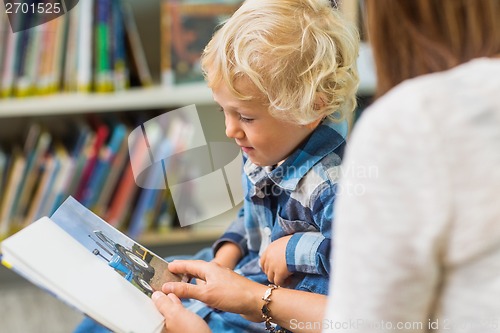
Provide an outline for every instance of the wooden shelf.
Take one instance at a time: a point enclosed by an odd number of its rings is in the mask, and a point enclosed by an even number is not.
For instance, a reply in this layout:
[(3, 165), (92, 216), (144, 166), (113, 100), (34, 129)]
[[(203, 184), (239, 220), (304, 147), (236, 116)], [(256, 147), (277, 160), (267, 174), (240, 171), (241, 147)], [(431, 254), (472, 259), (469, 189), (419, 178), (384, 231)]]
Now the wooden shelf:
[(170, 230), (163, 233), (157, 232), (151, 232), (145, 233), (139, 237), (138, 242), (143, 245), (148, 246), (167, 245), (190, 244), (215, 241), (217, 239), (223, 234), (224, 230), (202, 230), (180, 229), (173, 229), (175, 230)]
[(180, 107), (192, 104), (203, 105), (209, 105), (214, 104), (212, 97), (211, 90), (202, 82), (194, 84), (187, 84), (173, 88), (167, 87), (157, 86), (146, 88), (135, 88), (121, 92), (111, 93), (93, 93), (89, 94), (79, 93), (66, 93), (44, 96), (37, 96), (33, 97), (0, 99), (0, 118), (11, 117), (34, 116), (85, 113), (122, 111), (156, 109), (176, 107)]

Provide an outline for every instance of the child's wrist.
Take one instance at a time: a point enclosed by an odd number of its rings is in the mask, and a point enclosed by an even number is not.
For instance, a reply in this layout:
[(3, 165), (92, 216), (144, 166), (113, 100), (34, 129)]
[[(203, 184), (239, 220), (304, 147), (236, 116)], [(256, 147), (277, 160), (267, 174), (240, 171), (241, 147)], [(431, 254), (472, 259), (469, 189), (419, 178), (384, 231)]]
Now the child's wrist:
[(219, 249), (216, 253), (212, 261), (220, 265), (220, 266), (227, 267), (233, 269), (241, 257), (241, 251), (236, 244), (229, 242), (225, 242)]
[(234, 269), (235, 264), (234, 266), (233, 266), (230, 260), (225, 260), (221, 258), (215, 258), (210, 261), (214, 263), (215, 263), (220, 266), (226, 268)]

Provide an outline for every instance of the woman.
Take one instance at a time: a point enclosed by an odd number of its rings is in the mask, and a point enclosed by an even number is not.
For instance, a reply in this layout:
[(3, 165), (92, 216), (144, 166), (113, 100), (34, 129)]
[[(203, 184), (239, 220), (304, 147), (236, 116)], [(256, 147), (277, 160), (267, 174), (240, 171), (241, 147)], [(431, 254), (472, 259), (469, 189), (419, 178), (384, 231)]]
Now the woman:
[(362, 194), (355, 196), (344, 190), (337, 204), (332, 292), (326, 317), (338, 326), (353, 321), (357, 323), (341, 332), (381, 332), (392, 331), (423, 332), (431, 330), (453, 332), (491, 332), (500, 330), (500, 218), (498, 194), (500, 187), (500, 16), (500, 0), (415, 0), (409, 1), (381, 0), (366, 0), (369, 37), (373, 48), (378, 77), (378, 99), (359, 121), (350, 140), (344, 166), (345, 170), (377, 170), (369, 174), (351, 171), (341, 182), (340, 189), (362, 188)]

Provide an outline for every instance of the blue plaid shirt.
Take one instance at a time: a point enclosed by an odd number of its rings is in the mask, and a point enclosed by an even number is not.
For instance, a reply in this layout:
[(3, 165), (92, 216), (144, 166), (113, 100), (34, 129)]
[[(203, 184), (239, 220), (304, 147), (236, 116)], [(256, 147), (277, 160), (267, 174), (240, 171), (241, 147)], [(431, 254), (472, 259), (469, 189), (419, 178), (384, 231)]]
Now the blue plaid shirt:
[[(231, 242), (237, 245), (244, 256), (237, 265), (235, 271), (250, 279), (263, 284), (269, 283), (259, 264), (260, 256), (271, 242), (286, 235), (293, 235), (288, 242), (286, 250), (286, 260), (288, 269), (292, 274), (292, 285), (288, 287), (327, 295), (330, 270), (330, 256), (333, 210), (337, 180), (340, 173), (340, 165), (345, 145), (345, 123), (338, 124), (326, 119), (313, 131), (310, 137), (279, 166), (275, 168), (257, 166), (244, 156), (243, 179), (245, 199), (237, 218), (213, 247), (215, 253), (224, 242)], [(214, 332), (265, 332), (263, 324), (246, 321), (241, 316), (210, 309), (198, 302), (192, 309), (208, 321)], [(225, 321), (226, 325), (219, 322)]]

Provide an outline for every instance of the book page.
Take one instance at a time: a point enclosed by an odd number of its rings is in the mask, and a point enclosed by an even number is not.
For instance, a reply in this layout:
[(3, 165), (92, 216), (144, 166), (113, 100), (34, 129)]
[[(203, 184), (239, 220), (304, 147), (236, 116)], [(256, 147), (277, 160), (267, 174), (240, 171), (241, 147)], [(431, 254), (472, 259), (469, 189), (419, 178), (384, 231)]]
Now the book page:
[(156, 290), (161, 290), (163, 283), (171, 281), (181, 281), (181, 277), (168, 272), (168, 263), (161, 258), (134, 241), (107, 223), (70, 196), (54, 213), (50, 218), (54, 222), (87, 249), (91, 253), (105, 263), (112, 269), (148, 296)]

